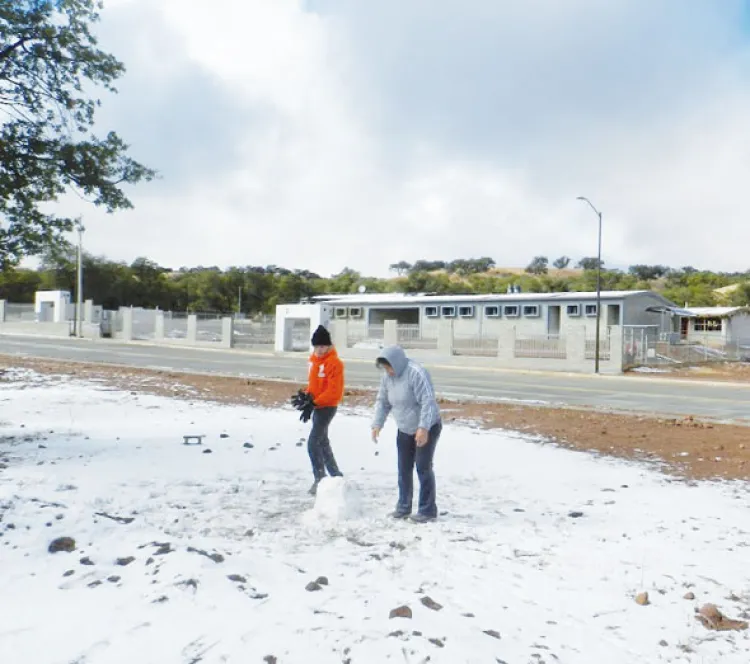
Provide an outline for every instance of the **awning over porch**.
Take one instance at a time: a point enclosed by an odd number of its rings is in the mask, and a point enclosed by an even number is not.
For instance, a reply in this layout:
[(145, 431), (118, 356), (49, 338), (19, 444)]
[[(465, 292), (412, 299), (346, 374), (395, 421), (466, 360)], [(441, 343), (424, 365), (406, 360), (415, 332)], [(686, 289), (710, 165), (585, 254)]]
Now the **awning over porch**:
[(660, 313), (666, 313), (672, 316), (677, 316), (687, 318), (695, 318), (699, 316), (696, 313), (687, 309), (676, 307), (671, 307), (663, 305), (657, 306), (650, 306), (645, 309), (647, 312)]

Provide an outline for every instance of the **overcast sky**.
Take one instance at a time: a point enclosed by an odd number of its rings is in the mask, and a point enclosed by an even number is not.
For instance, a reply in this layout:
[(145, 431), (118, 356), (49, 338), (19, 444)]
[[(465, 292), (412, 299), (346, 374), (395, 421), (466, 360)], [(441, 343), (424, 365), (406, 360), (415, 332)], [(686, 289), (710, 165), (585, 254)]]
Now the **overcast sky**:
[(603, 259), (611, 267), (648, 262), (723, 270), (748, 270), (750, 163), (750, 53), (744, 0), (257, 0), (107, 0), (100, 29), (102, 46), (124, 61), (128, 70), (115, 97), (106, 96), (99, 116), (101, 133), (113, 127), (131, 144), (131, 154), (161, 171), (162, 180), (132, 190), (136, 209), (110, 216), (83, 205), (86, 250), (128, 262), (143, 254), (166, 266), (275, 264), (330, 275), (348, 266), (371, 275), (386, 275), (390, 262), (492, 256), (500, 266), (525, 266), (534, 255), (596, 255), (596, 216), (575, 196), (586, 195), (604, 214)]

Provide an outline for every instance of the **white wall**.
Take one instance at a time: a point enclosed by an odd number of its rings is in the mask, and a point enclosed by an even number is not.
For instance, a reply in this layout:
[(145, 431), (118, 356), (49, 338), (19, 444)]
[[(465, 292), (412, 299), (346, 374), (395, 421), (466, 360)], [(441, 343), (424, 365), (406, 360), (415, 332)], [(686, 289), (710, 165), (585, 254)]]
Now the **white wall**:
[(329, 329), (333, 308), (330, 304), (294, 304), (292, 305), (277, 305), (275, 323), (276, 327), (274, 349), (277, 353), (292, 350), (291, 339), (292, 321), (297, 320), (309, 320), (311, 334), (320, 324)]
[(735, 315), (728, 319), (728, 327), (727, 338), (729, 342), (740, 341), (750, 341), (750, 314), (742, 312)]

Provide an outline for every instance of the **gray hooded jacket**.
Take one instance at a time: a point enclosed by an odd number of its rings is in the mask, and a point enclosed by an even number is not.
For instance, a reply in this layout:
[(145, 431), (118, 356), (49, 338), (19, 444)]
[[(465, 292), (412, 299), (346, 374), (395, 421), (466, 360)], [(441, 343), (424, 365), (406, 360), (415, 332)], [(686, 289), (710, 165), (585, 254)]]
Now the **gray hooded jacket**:
[(377, 358), (386, 360), (395, 371), (394, 377), (386, 374), (382, 377), (375, 405), (375, 412), (372, 427), (382, 428), (388, 414), (392, 412), (399, 430), (413, 436), (418, 428), (429, 429), (440, 421), (440, 414), (430, 375), (422, 366), (407, 358), (403, 349), (399, 346), (390, 346), (383, 349)]

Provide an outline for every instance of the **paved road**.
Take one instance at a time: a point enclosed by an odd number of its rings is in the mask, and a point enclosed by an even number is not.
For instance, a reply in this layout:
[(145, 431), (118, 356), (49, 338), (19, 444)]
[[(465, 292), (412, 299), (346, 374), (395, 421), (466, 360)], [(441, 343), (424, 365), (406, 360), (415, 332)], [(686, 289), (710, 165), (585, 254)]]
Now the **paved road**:
[[(437, 389), (445, 396), (465, 396), (524, 402), (540, 402), (578, 407), (606, 408), (611, 410), (678, 415), (687, 415), (724, 421), (735, 421), (750, 425), (750, 386), (725, 385), (654, 378), (535, 373), (459, 367), (425, 363), (430, 368)], [(0, 354), (63, 360), (73, 360), (177, 371), (280, 379), (301, 382), (305, 380), (307, 364), (305, 355), (277, 357), (271, 354), (119, 343), (101, 340), (53, 339), (0, 335)], [(371, 361), (347, 360), (347, 383), (352, 387), (376, 387), (379, 376)]]

